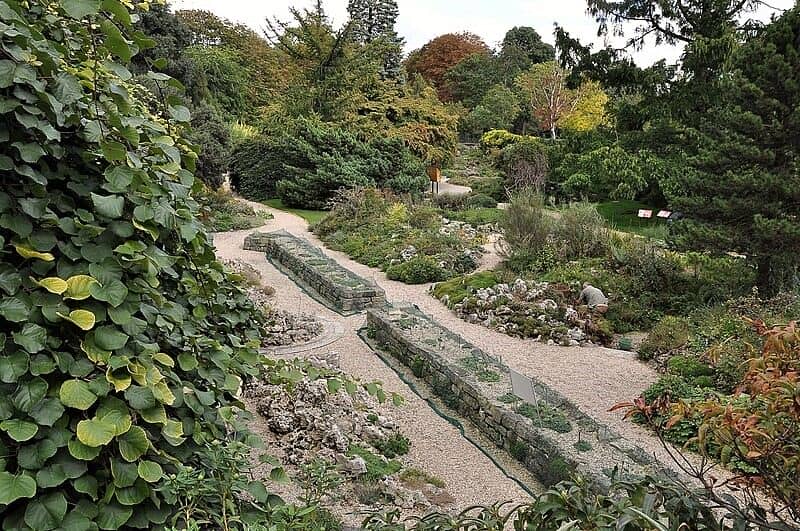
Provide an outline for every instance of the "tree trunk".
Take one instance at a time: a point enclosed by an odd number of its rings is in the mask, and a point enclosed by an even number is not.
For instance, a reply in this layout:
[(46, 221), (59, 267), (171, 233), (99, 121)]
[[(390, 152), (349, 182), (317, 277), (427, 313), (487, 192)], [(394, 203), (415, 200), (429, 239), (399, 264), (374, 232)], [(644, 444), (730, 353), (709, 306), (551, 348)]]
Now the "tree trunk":
[(772, 260), (768, 257), (762, 257), (758, 259), (756, 284), (759, 290), (759, 294), (763, 297), (770, 297), (775, 295), (775, 286), (773, 285), (772, 272)]
[(556, 127), (554, 123), (551, 127), (551, 135), (553, 140), (556, 140), (557, 136), (556, 131)]

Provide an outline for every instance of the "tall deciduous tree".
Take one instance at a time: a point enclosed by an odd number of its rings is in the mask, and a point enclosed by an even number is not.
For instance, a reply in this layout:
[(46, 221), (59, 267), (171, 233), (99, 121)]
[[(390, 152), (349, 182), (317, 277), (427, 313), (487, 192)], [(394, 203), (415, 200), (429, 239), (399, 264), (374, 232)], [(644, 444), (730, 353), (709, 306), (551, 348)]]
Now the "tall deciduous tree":
[(673, 206), (683, 211), (688, 219), (680, 224), (675, 241), (680, 247), (721, 252), (737, 251), (746, 255), (758, 269), (758, 286), (767, 294), (798, 285), (798, 255), (800, 245), (800, 106), (800, 8), (795, 7), (748, 42), (735, 54), (734, 73), (722, 78), (715, 93), (717, 104), (701, 117), (697, 126), (685, 129), (690, 170), (682, 173), (669, 194)]
[(517, 79), (517, 85), (531, 110), (533, 117), (538, 124), (541, 130), (548, 130), (554, 140), (557, 136), (557, 127), (560, 120), (574, 110), (578, 102), (577, 92), (568, 88), (566, 81), (567, 74), (556, 62), (548, 62), (534, 65)]
[(451, 89), (446, 79), (446, 73), (467, 57), (474, 54), (490, 55), (491, 51), (479, 36), (467, 32), (456, 34), (452, 33), (439, 36), (427, 43), (422, 48), (411, 53), (406, 62), (406, 68), (410, 74), (419, 74), (436, 88), (438, 94), (442, 101), (452, 101), (453, 97)]
[(349, 0), (347, 9), (350, 16), (351, 32), (352, 38), (359, 43), (369, 45), (374, 43), (381, 46), (381, 52), (384, 64), (383, 74), (385, 78), (397, 79), (401, 77), (401, 58), (404, 41), (396, 32), (395, 27), (399, 12), (396, 0)]

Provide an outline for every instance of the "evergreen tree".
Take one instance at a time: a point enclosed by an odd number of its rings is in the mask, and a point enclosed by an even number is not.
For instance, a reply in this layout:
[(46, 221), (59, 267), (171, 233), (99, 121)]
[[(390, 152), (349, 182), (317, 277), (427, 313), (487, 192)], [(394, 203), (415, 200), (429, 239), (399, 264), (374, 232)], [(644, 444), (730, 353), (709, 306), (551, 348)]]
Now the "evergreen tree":
[(668, 191), (673, 206), (686, 214), (688, 219), (680, 224), (674, 238), (679, 247), (720, 252), (736, 251), (747, 256), (758, 269), (758, 285), (763, 294), (770, 295), (780, 290), (796, 288), (800, 244), (800, 106), (800, 9), (796, 7), (763, 30), (735, 53), (734, 71), (719, 82), (714, 97), (718, 103), (699, 119), (696, 127), (686, 128), (684, 135), (689, 167)]
[(347, 9), (350, 16), (351, 34), (356, 42), (366, 45), (373, 45), (377, 47), (383, 59), (383, 78), (399, 79), (401, 75), (402, 50), (404, 41), (395, 30), (395, 26), (399, 13), (396, 0), (349, 0)]

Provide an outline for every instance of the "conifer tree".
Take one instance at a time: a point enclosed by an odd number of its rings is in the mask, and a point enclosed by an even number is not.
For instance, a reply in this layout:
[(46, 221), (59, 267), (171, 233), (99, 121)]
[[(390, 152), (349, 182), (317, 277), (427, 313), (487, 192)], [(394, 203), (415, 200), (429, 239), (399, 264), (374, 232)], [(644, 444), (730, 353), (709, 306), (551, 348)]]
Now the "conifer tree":
[(375, 46), (383, 60), (383, 77), (390, 79), (399, 79), (401, 75), (402, 48), (405, 41), (396, 33), (395, 26), (399, 13), (396, 0), (348, 0), (348, 12), (350, 16), (351, 33), (355, 41), (361, 44)]
[(769, 25), (734, 54), (734, 71), (717, 82), (714, 98), (718, 103), (700, 118), (697, 126), (687, 127), (683, 134), (688, 157), (688, 168), (672, 186), (667, 187), (672, 205), (686, 214), (687, 220), (680, 223), (674, 238), (679, 247), (723, 253), (733, 251), (745, 254), (758, 270), (757, 283), (763, 295), (771, 295), (781, 290), (791, 290), (798, 286), (798, 255), (800, 248), (800, 98), (800, 8), (796, 7)]

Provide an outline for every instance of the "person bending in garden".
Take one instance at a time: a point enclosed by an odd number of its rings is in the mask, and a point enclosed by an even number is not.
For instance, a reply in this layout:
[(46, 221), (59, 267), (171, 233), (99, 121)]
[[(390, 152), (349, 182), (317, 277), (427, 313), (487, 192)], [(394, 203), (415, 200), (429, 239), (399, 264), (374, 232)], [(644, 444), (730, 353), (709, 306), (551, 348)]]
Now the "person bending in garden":
[(578, 300), (578, 304), (588, 307), (589, 310), (596, 314), (605, 314), (608, 310), (608, 299), (600, 289), (593, 286), (586, 281), (583, 285), (583, 289), (580, 294)]

